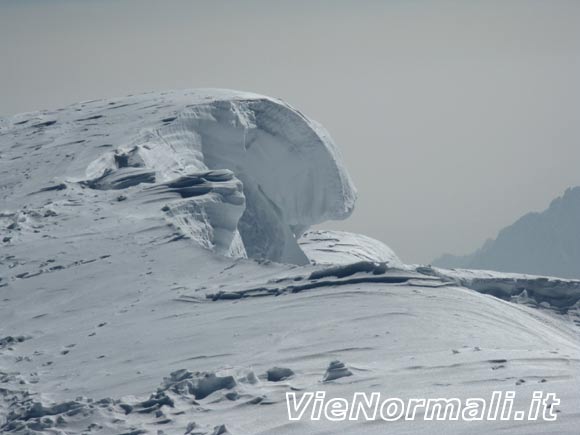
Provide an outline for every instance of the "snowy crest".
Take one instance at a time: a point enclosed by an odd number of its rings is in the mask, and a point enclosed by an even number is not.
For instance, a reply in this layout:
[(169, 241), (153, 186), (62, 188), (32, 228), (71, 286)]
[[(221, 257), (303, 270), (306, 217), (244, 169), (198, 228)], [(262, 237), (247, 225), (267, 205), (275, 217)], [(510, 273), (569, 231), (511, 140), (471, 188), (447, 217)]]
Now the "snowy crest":
[(331, 219), (342, 219), (349, 216), (354, 207), (356, 192), (335, 145), (325, 129), (285, 103), (278, 100), (258, 95), (224, 90), (194, 90), (157, 94), (153, 93), (113, 100), (90, 102), (55, 112), (54, 124), (44, 126), (44, 135), (63, 136), (72, 141), (100, 132), (114, 140), (108, 148), (91, 152), (96, 157), (85, 162), (85, 170), (76, 179), (83, 187), (101, 191), (117, 191), (125, 197), (135, 213), (150, 218), (157, 213), (165, 217), (182, 235), (224, 255), (267, 259), (279, 262), (305, 264), (309, 262), (296, 240), (312, 225)]

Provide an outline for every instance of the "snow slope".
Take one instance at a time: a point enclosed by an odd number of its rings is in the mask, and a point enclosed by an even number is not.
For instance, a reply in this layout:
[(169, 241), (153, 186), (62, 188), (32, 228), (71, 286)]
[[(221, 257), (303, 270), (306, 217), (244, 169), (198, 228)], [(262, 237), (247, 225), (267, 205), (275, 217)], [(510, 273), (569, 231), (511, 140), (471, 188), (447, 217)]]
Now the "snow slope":
[(298, 242), (300, 246), (310, 260), (317, 264), (346, 264), (361, 261), (384, 262), (393, 267), (402, 267), (402, 262), (394, 252), (387, 246), (383, 243), (372, 238), (359, 234), (340, 231), (327, 231), (318, 230), (314, 231), (309, 231), (302, 235)]
[[(347, 218), (354, 206), (356, 192), (330, 136), (323, 128), (283, 102), (262, 96), (234, 91), (210, 89), (148, 94), (119, 99), (92, 101), (49, 112), (30, 113), (3, 120), (0, 124), (4, 176), (9, 187), (15, 182), (9, 162), (27, 153), (25, 165), (30, 165), (25, 182), (20, 191), (30, 195), (48, 188), (66, 188), (71, 196), (88, 194), (86, 187), (99, 197), (114, 196), (145, 217), (164, 213), (180, 233), (220, 253), (304, 264), (307, 260), (295, 240), (311, 225), (330, 219)], [(9, 192), (3, 195), (6, 209), (12, 209), (13, 201)]]
[(554, 276), (566, 278), (580, 278), (580, 187), (566, 189), (564, 195), (552, 201), (548, 209), (540, 213), (529, 213), (511, 225), (501, 230), (496, 239), (487, 241), (482, 248), (470, 255), (462, 256), (445, 255), (433, 261), (434, 265), (447, 268), (483, 269)]
[(425, 275), (438, 277), (446, 282), (451, 282), (457, 285), (469, 288), (484, 294), (489, 294), (502, 299), (538, 308), (550, 310), (563, 314), (569, 314), (574, 322), (580, 326), (580, 280), (574, 280), (552, 277), (509, 273), (481, 270), (455, 269), (445, 269), (428, 266), (418, 266), (413, 269)]
[[(384, 264), (393, 251), (380, 249), (377, 257), (353, 263), (342, 261), (349, 252), (339, 238), (329, 254), (341, 264), (292, 264), (244, 258), (243, 251), (273, 252), (296, 261), (295, 238), (309, 225), (323, 219), (345, 217), (353, 207), (354, 191), (336, 154), (322, 130), (279, 101), (220, 91), (184, 91), (84, 103), (53, 112), (37, 112), (0, 120), (0, 432), (8, 434), (311, 434), (456, 433), (575, 434), (580, 423), (580, 343), (577, 325), (566, 315), (509, 302), (459, 286), (460, 282), (424, 269)], [(285, 393), (321, 390), (336, 396), (348, 396), (357, 391), (376, 391), (393, 397), (487, 397), (495, 390), (515, 390), (524, 402), (536, 389), (557, 393), (561, 400), (557, 422), (365, 422), (287, 421)], [(254, 141), (252, 163), (241, 164), (238, 108), (250, 111), (271, 111), (281, 125), (260, 124), (265, 136)], [(196, 143), (171, 137), (198, 133), (219, 138), (220, 156), (185, 145)], [(283, 188), (267, 174), (289, 172), (293, 162), (296, 180)], [(240, 224), (251, 202), (258, 209), (246, 218), (258, 226), (247, 234)], [(354, 257), (380, 245), (365, 241), (353, 248)], [(263, 165), (270, 151), (273, 171)], [(347, 369), (351, 376), (328, 380)], [(230, 154), (236, 155), (236, 162), (224, 163)], [(366, 239), (348, 236), (349, 243)], [(210, 107), (198, 108), (206, 100)]]

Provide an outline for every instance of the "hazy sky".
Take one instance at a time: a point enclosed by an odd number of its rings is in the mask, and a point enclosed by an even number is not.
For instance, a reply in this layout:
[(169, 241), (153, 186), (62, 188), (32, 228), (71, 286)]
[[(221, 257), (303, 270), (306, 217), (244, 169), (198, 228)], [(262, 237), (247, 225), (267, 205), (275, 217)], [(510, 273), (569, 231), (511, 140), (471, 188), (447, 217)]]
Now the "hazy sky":
[(428, 262), (443, 252), (467, 253), (527, 211), (543, 209), (568, 186), (580, 184), (580, 0), (496, 1), (354, 1), (250, 0), (246, 1), (0, 0), (0, 116), (61, 106), (81, 100), (118, 96), (141, 91), (202, 87), (221, 87), (247, 90), (283, 98), (328, 128), (340, 148), (360, 194), (356, 211), (349, 220), (328, 225), (333, 228), (365, 233), (388, 243), (406, 262)]

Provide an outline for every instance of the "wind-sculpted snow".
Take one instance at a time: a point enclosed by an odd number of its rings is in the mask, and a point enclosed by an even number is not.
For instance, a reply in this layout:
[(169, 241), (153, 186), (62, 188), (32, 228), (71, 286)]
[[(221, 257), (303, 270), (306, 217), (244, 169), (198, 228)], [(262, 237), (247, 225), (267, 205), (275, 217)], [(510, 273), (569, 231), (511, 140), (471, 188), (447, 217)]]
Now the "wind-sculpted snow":
[[(359, 261), (354, 263), (325, 266), (320, 265), (308, 273), (297, 274), (275, 279), (253, 286), (221, 285), (216, 289), (204, 289), (207, 298), (213, 300), (232, 300), (252, 297), (273, 296), (331, 287), (336, 287), (357, 284), (381, 283), (394, 285), (403, 284), (407, 286), (442, 288), (456, 285), (467, 288), (508, 301), (567, 315), (575, 324), (580, 325), (580, 280), (567, 280), (558, 278), (487, 271), (454, 269), (450, 270), (425, 266), (415, 266), (405, 265), (401, 268), (390, 267), (386, 262)], [(182, 295), (179, 300), (190, 301), (198, 301), (199, 297), (192, 295)]]
[(400, 268), (404, 265), (393, 250), (383, 243), (370, 237), (364, 235), (340, 231), (317, 230), (319, 231), (309, 231), (302, 235), (299, 241), (300, 246), (312, 263), (319, 264), (347, 264), (359, 261), (365, 261), (385, 263), (391, 267), (396, 267)]
[(456, 269), (448, 269), (420, 266), (415, 269), (419, 272), (431, 276), (437, 277), (447, 282), (475, 290), (481, 293), (489, 294), (502, 299), (536, 308), (548, 309), (560, 313), (573, 312), (576, 324), (580, 325), (580, 280), (561, 279), (561, 278), (480, 270)]
[[(8, 412), (4, 420), (0, 419), (0, 434), (57, 434), (96, 433), (107, 434), (118, 433), (136, 435), (152, 433), (165, 433), (158, 428), (170, 428), (170, 433), (206, 435), (226, 435), (230, 433), (225, 424), (211, 425), (199, 423), (199, 415), (221, 407), (250, 406), (268, 402), (264, 393), (268, 389), (261, 385), (253, 372), (249, 370), (242, 370), (236, 373), (236, 379), (231, 375), (221, 376), (213, 372), (194, 372), (184, 369), (180, 369), (169, 374), (158, 389), (147, 397), (115, 399), (108, 397), (97, 400), (81, 396), (69, 401), (54, 403), (44, 398), (14, 390), (0, 388), (0, 403), (4, 400), (8, 405)], [(198, 421), (192, 420), (191, 412), (194, 409)], [(6, 376), (5, 383), (9, 383), (12, 379)]]
[[(218, 290), (204, 289), (205, 297), (214, 301), (223, 300), (232, 300), (252, 297), (275, 296), (290, 293), (298, 293), (310, 290), (317, 290), (323, 288), (345, 286), (356, 284), (369, 284), (378, 283), (395, 285), (404, 284), (408, 286), (427, 287), (431, 288), (444, 287), (452, 282), (411, 270), (403, 270), (388, 267), (386, 263), (379, 263), (364, 261), (354, 263), (318, 268), (305, 275), (292, 275), (274, 279), (257, 286), (247, 287), (236, 284), (228, 286), (220, 285)], [(200, 297), (196, 294), (190, 295), (185, 294), (180, 296), (180, 300), (188, 302), (198, 302)]]
[[(312, 241), (315, 253), (304, 250), (317, 263), (300, 265), (244, 259), (245, 255), (306, 262), (295, 238), (308, 226), (323, 219), (347, 216), (354, 203), (354, 191), (326, 135), (315, 125), (279, 101), (227, 91), (189, 91), (86, 102), (60, 110), (24, 114), (0, 120), (0, 434), (188, 434), (311, 434), (378, 435), (386, 432), (433, 433), (435, 422), (442, 433), (577, 434), (580, 417), (577, 411), (580, 386), (579, 310), (546, 301), (556, 283), (555, 295), (575, 295), (574, 284), (550, 280), (525, 283), (502, 277), (501, 292), (483, 287), (496, 285), (497, 274), (462, 280), (470, 271), (446, 271), (395, 264), (385, 247), (357, 236)], [(387, 422), (288, 420), (285, 394), (323, 390), (335, 397), (350, 397), (356, 392), (379, 392), (392, 397), (489, 397), (492, 391), (516, 390), (522, 398), (541, 388), (561, 398), (558, 421), (411, 421)], [(458, 286), (468, 286), (503, 299)]]
[[(312, 225), (331, 219), (348, 217), (355, 205), (356, 191), (341, 161), (340, 155), (326, 130), (282, 101), (254, 94), (223, 90), (194, 90), (133, 96), (120, 99), (101, 100), (78, 104), (56, 111), (24, 114), (1, 120), (0, 145), (5, 158), (18, 158), (24, 147), (40, 161), (58, 158), (56, 163), (44, 168), (44, 173), (28, 178), (30, 193), (44, 192), (48, 189), (75, 190), (74, 184), (94, 190), (97, 196), (110, 191), (127, 201), (124, 206), (149, 219), (164, 216), (182, 235), (193, 239), (203, 246), (229, 256), (244, 256), (305, 265), (309, 261), (295, 240)], [(34, 181), (46, 184), (33, 187)]]
[(147, 186), (136, 195), (135, 203), (153, 205), (156, 210), (160, 207), (172, 224), (185, 236), (196, 241), (202, 246), (224, 255), (234, 257), (243, 257), (247, 255), (237, 228), (238, 222), (244, 211), (245, 199), (242, 189), (242, 184), (230, 170), (215, 170), (188, 174), (169, 181)]

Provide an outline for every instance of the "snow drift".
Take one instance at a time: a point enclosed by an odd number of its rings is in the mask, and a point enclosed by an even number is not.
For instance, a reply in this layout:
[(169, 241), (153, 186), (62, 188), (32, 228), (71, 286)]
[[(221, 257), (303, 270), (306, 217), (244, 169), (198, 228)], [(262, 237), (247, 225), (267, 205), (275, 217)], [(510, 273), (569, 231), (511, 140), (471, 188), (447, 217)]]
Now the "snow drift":
[[(308, 261), (295, 239), (312, 225), (331, 219), (342, 219), (350, 215), (356, 199), (356, 191), (342, 163), (338, 150), (325, 129), (282, 101), (250, 93), (210, 89), (141, 95), (119, 99), (88, 102), (50, 113), (26, 114), (2, 121), (7, 140), (25, 134), (38, 135), (57, 150), (59, 146), (83, 143), (83, 158), (69, 165), (52, 180), (54, 185), (76, 183), (96, 191), (114, 191), (130, 204), (132, 209), (146, 217), (164, 214), (167, 220), (182, 234), (219, 253), (235, 257), (244, 256), (305, 265)], [(92, 148), (86, 138), (96, 136), (108, 137), (105, 144), (92, 140)]]
[(318, 230), (305, 233), (299, 240), (300, 246), (312, 263), (321, 264), (346, 264), (364, 261), (382, 263), (394, 268), (400, 268), (404, 265), (392, 249), (380, 241), (364, 235), (341, 231)]
[[(0, 120), (0, 432), (8, 434), (155, 434), (336, 434), (337, 423), (321, 421), (287, 422), (286, 392), (321, 390), (321, 385), (340, 398), (361, 391), (383, 391), (398, 397), (489, 397), (492, 391), (518, 389), (518, 396), (528, 397), (540, 387), (561, 397), (559, 421), (436, 422), (443, 433), (577, 434), (580, 358), (578, 305), (573, 305), (577, 284), (482, 275), (405, 266), (402, 270), (389, 267), (390, 250), (380, 243), (344, 233), (305, 234), (300, 241), (305, 252), (317, 262), (336, 261), (333, 265), (310, 264), (302, 266), (272, 262), (241, 261), (212, 253), (199, 245), (233, 256), (264, 252), (271, 258), (302, 255), (295, 239), (312, 222), (348, 215), (354, 201), (354, 190), (330, 141), (318, 126), (277, 100), (226, 91), (179, 91), (81, 103), (59, 110), (28, 113)], [(341, 434), (433, 433), (433, 422), (415, 421), (369, 424), (353, 421), (340, 426)], [(457, 286), (467, 284), (480, 291), (527, 304), (512, 303)], [(559, 286), (558, 296), (548, 305), (552, 284)]]

